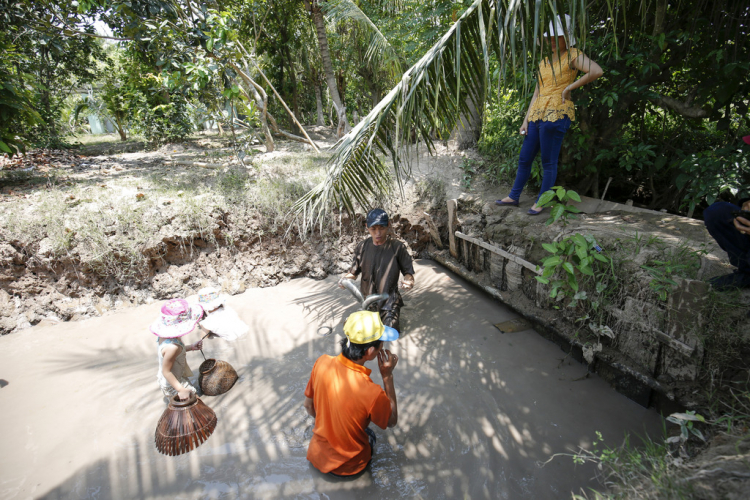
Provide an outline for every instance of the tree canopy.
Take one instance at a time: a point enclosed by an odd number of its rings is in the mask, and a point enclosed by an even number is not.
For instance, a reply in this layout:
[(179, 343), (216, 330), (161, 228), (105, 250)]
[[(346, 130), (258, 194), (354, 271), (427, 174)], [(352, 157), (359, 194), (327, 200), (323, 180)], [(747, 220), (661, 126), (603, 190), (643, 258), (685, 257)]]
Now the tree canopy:
[[(748, 7), (731, 0), (685, 2), (616, 0), (530, 2), (523, 0), (328, 0), (208, 0), (72, 0), (56, 1), (0, 0), (0, 15), (4, 24), (0, 40), (6, 56), (0, 64), (0, 149), (14, 154), (27, 145), (58, 145), (67, 132), (65, 115), (72, 95), (89, 85), (99, 100), (98, 110), (116, 123), (123, 139), (127, 128), (157, 142), (179, 139), (209, 120), (256, 131), (270, 152), (277, 136), (314, 144), (301, 125), (330, 124), (341, 136), (326, 179), (297, 205), (310, 222), (336, 207), (349, 210), (369, 206), (409, 174), (408, 147), (418, 141), (431, 150), (436, 140), (444, 140), (462, 124), (481, 124), (480, 148), (490, 159), (488, 168), (499, 180), (511, 170), (520, 140), (514, 130), (529, 102), (538, 63), (550, 54), (550, 46), (538, 43), (550, 19), (561, 13), (571, 14), (578, 46), (605, 69), (605, 77), (575, 93), (578, 117), (561, 155), (561, 179), (595, 196), (609, 177), (616, 179), (610, 192), (650, 206), (690, 211), (721, 196), (740, 195), (748, 179), (746, 153), (738, 147), (739, 130), (747, 128), (748, 63)], [(96, 23), (110, 27), (111, 35), (95, 29)]]

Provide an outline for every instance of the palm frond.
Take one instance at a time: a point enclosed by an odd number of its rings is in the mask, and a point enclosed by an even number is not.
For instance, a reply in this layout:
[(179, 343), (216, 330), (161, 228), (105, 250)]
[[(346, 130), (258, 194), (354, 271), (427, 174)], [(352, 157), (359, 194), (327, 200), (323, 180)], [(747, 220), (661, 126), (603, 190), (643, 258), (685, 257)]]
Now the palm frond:
[(329, 0), (321, 5), (329, 22), (336, 24), (343, 20), (350, 20), (355, 22), (363, 28), (370, 36), (368, 48), (365, 56), (367, 61), (376, 62), (387, 69), (391, 76), (395, 78), (403, 72), (401, 58), (395, 49), (368, 16), (351, 0)]
[(495, 12), (492, 0), (476, 0), (442, 38), (413, 66), (404, 74), (401, 80), (364, 119), (337, 143), (337, 150), (330, 161), (326, 179), (297, 202), (296, 208), (308, 226), (322, 221), (328, 209), (333, 206), (353, 212), (356, 205), (368, 207), (371, 200), (388, 192), (392, 185), (391, 169), (378, 155), (390, 156), (393, 164), (393, 173), (400, 187), (402, 178), (410, 174), (410, 163), (402, 160), (408, 147), (419, 140), (424, 141), (430, 152), (434, 151), (433, 140), (439, 137), (447, 137), (463, 112), (468, 114), (470, 101), (478, 110), (483, 106), (489, 65), (489, 45), (497, 45), (492, 34)]
[[(408, 146), (421, 141), (433, 152), (433, 140), (447, 136), (463, 116), (469, 116), (470, 103), (477, 109), (483, 109), (486, 95), (490, 52), (495, 52), (500, 63), (498, 86), (502, 86), (507, 73), (523, 74), (526, 90), (535, 82), (532, 70), (541, 59), (551, 55), (549, 44), (539, 45), (538, 41), (556, 15), (569, 13), (573, 19), (573, 30), (578, 41), (577, 47), (584, 48), (588, 28), (586, 0), (475, 0), (442, 38), (413, 66), (405, 72), (401, 80), (357, 126), (337, 143), (337, 150), (329, 163), (326, 179), (299, 200), (296, 207), (308, 228), (322, 220), (328, 210), (334, 207), (353, 212), (356, 205), (366, 207), (391, 189), (393, 174), (400, 188), (404, 177), (410, 174)], [(350, 0), (331, 0), (340, 8), (353, 5)], [(381, 155), (390, 156), (394, 169), (382, 162)], [(606, 0), (615, 4), (625, 0)]]

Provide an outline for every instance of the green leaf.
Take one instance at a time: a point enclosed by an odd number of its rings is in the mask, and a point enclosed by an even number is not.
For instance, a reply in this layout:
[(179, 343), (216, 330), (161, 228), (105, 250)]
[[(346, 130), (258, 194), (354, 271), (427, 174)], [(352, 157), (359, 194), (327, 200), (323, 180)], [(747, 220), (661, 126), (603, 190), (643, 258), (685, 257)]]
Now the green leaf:
[(598, 260), (605, 263), (609, 263), (609, 258), (605, 257), (598, 253), (592, 253), (593, 257)]
[(542, 207), (543, 207), (548, 203), (554, 198), (555, 194), (552, 190), (548, 190), (542, 194), (537, 203), (537, 206)]
[(550, 215), (550, 219), (554, 222), (555, 222), (562, 216), (565, 211), (565, 207), (561, 204), (556, 204), (552, 209)]
[(550, 283), (549, 279), (546, 278), (541, 276), (536, 276), (535, 279), (539, 282), (544, 284), (548, 284)]
[(588, 253), (585, 247), (578, 245), (576, 245), (576, 249), (575, 251), (580, 260), (584, 260), (588, 255)]
[(573, 275), (569, 274), (567, 282), (571, 289), (572, 289), (576, 292), (580, 291), (579, 290), (579, 286), (576, 277)]
[(576, 192), (572, 190), (568, 190), (567, 192), (568, 198), (576, 202), (581, 202), (581, 199), (577, 192)]
[(593, 276), (594, 276), (594, 272), (593, 271), (589, 266), (580, 266), (578, 267), (581, 272), (582, 273), (586, 275)]
[(4, 141), (0, 141), (0, 150), (2, 150), (10, 154), (13, 154), (13, 152)]
[(552, 266), (556, 266), (562, 262), (562, 259), (558, 256), (557, 255), (549, 257), (542, 261), (544, 267), (546, 268)]
[(579, 233), (575, 234), (571, 237), (571, 238), (576, 245), (582, 247), (586, 249), (589, 247), (588, 243), (585, 237)]
[(575, 271), (573, 266), (570, 262), (566, 262), (562, 264), (563, 269), (570, 275), (574, 275)]
[(542, 244), (542, 245), (544, 249), (550, 253), (555, 254), (559, 251), (556, 245), (545, 243)]
[(674, 413), (669, 416), (670, 417), (677, 420), (705, 422), (705, 418), (701, 415), (697, 414), (693, 411), (685, 413)]

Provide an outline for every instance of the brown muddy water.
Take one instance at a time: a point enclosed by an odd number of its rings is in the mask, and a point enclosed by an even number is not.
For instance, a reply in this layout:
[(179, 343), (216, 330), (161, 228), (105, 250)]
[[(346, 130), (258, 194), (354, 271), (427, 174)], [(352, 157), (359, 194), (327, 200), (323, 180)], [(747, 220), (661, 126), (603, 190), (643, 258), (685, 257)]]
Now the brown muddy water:
[[(517, 316), (431, 261), (416, 262), (417, 287), (405, 296), (406, 305), (402, 312), (403, 337), (389, 347), (401, 357), (394, 376), (399, 400), (399, 426), (386, 431), (375, 428), (378, 439), (371, 469), (355, 480), (334, 480), (315, 471), (305, 459), (313, 421), (302, 408), (304, 390), (314, 360), (323, 353), (336, 354), (345, 316), (357, 309), (350, 294), (336, 287), (336, 276), (324, 280), (296, 279), (273, 288), (251, 289), (227, 301), (251, 327), (249, 334), (233, 344), (221, 340), (205, 341), (206, 355), (231, 362), (241, 377), (233, 389), (224, 395), (202, 399), (218, 413), (218, 428), (205, 444), (185, 456), (161, 456), (154, 447), (154, 428), (165, 407), (156, 381), (156, 340), (146, 327), (157, 315), (159, 303), (125, 310), (88, 320), (34, 328), (0, 338), (0, 498), (100, 499), (339, 498), (375, 499), (388, 498), (515, 498), (544, 499), (570, 498), (570, 492), (597, 485), (593, 466), (575, 466), (569, 456), (541, 465), (553, 454), (591, 447), (597, 430), (611, 446), (620, 443), (626, 433), (660, 435), (660, 416), (623, 397), (594, 375), (582, 380), (587, 368), (566, 358), (564, 352), (532, 331), (503, 334), (492, 325)], [(198, 351), (187, 355), (194, 372), (203, 359)], [(319, 326), (333, 326), (333, 335), (321, 336)], [(381, 382), (376, 364), (371, 364), (373, 381)]]

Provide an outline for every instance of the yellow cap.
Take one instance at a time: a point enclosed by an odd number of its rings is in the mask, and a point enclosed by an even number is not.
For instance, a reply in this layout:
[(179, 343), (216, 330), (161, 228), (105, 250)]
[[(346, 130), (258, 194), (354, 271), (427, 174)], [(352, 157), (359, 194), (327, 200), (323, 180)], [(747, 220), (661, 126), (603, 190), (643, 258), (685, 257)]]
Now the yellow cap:
[(346, 321), (344, 327), (344, 332), (351, 342), (357, 344), (366, 344), (377, 340), (390, 341), (398, 339), (399, 333), (394, 329), (383, 325), (379, 313), (368, 311), (357, 311), (349, 316)]

